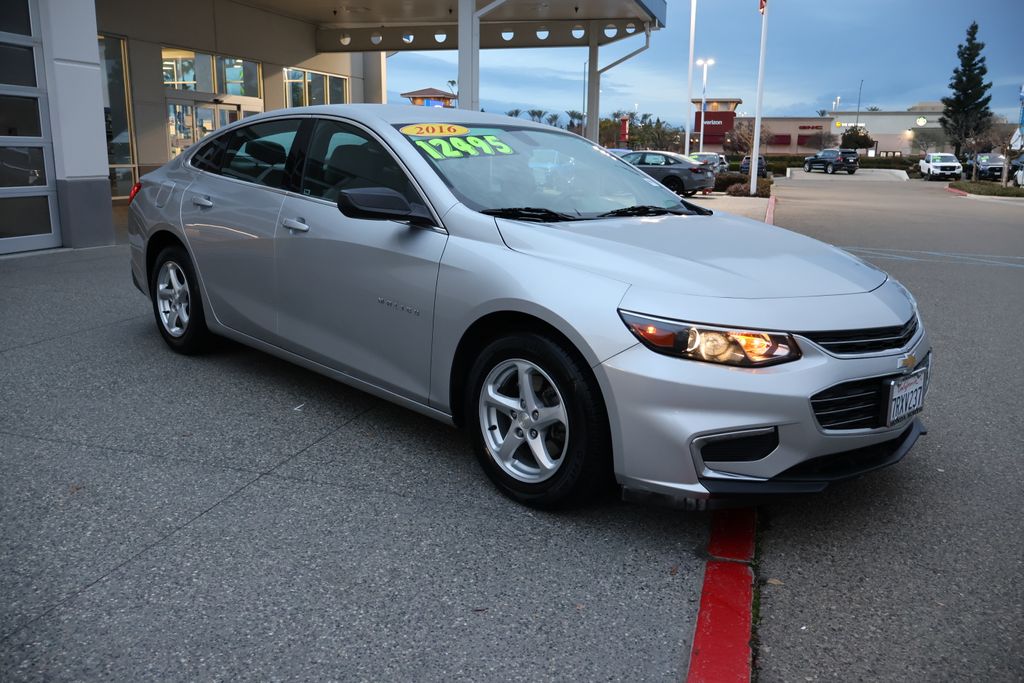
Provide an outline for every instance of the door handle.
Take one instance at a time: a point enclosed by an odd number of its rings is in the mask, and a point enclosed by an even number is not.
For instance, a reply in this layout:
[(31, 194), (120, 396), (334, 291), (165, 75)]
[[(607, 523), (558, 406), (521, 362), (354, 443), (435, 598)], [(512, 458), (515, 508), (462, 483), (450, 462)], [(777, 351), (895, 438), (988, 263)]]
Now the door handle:
[(307, 232), (310, 227), (299, 219), (295, 219), (285, 218), (282, 223), (283, 227), (293, 231)]
[(202, 207), (212, 207), (214, 204), (209, 198), (196, 195), (192, 195), (192, 203), (197, 206)]

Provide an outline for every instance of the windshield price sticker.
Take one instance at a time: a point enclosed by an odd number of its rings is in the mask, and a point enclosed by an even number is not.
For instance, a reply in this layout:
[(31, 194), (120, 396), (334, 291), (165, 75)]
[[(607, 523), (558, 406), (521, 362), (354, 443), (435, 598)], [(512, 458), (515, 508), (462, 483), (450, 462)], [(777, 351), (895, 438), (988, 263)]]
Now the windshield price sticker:
[(515, 153), (512, 148), (495, 135), (435, 137), (427, 140), (419, 139), (412, 141), (434, 160), (452, 159), (484, 155), (491, 156), (511, 155)]
[(407, 125), (399, 129), (401, 133), (408, 136), (423, 137), (443, 137), (459, 135), (465, 135), (469, 133), (469, 129), (463, 126), (452, 124), (430, 123), (420, 123)]

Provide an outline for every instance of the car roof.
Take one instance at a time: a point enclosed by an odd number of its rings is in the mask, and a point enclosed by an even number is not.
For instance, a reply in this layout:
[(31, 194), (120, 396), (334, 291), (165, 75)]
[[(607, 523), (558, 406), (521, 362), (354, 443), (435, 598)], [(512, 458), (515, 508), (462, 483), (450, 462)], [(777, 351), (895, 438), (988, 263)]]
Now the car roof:
[(281, 116), (322, 115), (342, 116), (365, 122), (371, 122), (388, 125), (395, 125), (415, 123), (457, 123), (477, 125), (508, 125), (513, 124), (526, 128), (534, 128), (544, 130), (561, 130), (545, 124), (499, 114), (495, 114), (462, 109), (410, 105), (358, 104), (320, 105), (273, 110), (262, 114), (242, 119), (247, 123), (263, 118), (277, 118)]

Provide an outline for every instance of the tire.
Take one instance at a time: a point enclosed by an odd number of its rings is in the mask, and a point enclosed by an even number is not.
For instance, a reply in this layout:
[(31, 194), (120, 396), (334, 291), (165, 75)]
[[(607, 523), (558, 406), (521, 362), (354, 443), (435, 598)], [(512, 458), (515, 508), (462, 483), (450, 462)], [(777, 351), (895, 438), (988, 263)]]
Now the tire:
[(205, 349), (212, 335), (207, 328), (202, 301), (194, 268), (186, 251), (181, 246), (172, 246), (164, 249), (159, 253), (150, 274), (149, 290), (157, 327), (165, 341), (174, 351), (187, 355), (196, 354)]
[[(520, 503), (539, 508), (557, 508), (581, 502), (612, 486), (613, 476), (608, 418), (596, 381), (585, 364), (552, 338), (533, 333), (519, 333), (500, 338), (487, 345), (479, 354), (469, 373), (464, 402), (465, 425), (470, 434), (481, 467), (500, 491)], [(523, 392), (519, 381), (524, 375), (530, 378), (530, 390)]]
[(696, 195), (697, 194), (697, 190), (687, 190), (689, 191), (684, 191), (682, 192), (683, 196), (688, 197), (692, 197)]
[(847, 173), (850, 175), (853, 175), (856, 171), (856, 169), (847, 169)]
[(808, 173), (812, 172), (812, 167), (810, 163), (811, 162), (805, 162), (803, 166), (803, 170)]
[(829, 163), (825, 168), (825, 172), (828, 174), (834, 174), (835, 172), (835, 168), (833, 164)]
[(685, 191), (685, 187), (682, 181), (678, 178), (671, 176), (662, 181), (664, 185), (673, 192), (677, 194), (681, 194)]
[(928, 172), (926, 172), (922, 174), (922, 179), (925, 181), (930, 181), (931, 179), (931, 174)]

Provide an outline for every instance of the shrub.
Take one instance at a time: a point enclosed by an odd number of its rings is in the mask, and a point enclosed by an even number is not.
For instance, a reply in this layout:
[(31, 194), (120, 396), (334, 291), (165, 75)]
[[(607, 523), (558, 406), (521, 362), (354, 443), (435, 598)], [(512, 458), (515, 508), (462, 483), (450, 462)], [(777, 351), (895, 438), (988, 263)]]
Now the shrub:
[[(750, 192), (750, 186), (747, 182), (731, 184), (726, 190), (726, 193), (731, 196), (749, 196)], [(757, 188), (756, 197), (767, 198), (771, 196), (771, 181), (759, 177), (757, 184)]]
[[(727, 192), (730, 186), (740, 183), (746, 183), (749, 175), (737, 172), (729, 172), (727, 173), (722, 173), (716, 176), (714, 190), (720, 192)], [(770, 179), (760, 178), (758, 183), (765, 183), (770, 184), (774, 181)]]
[(949, 183), (949, 187), (973, 194), (1010, 197), (1024, 197), (1024, 187), (1003, 187), (1000, 182), (990, 181), (954, 181)]

